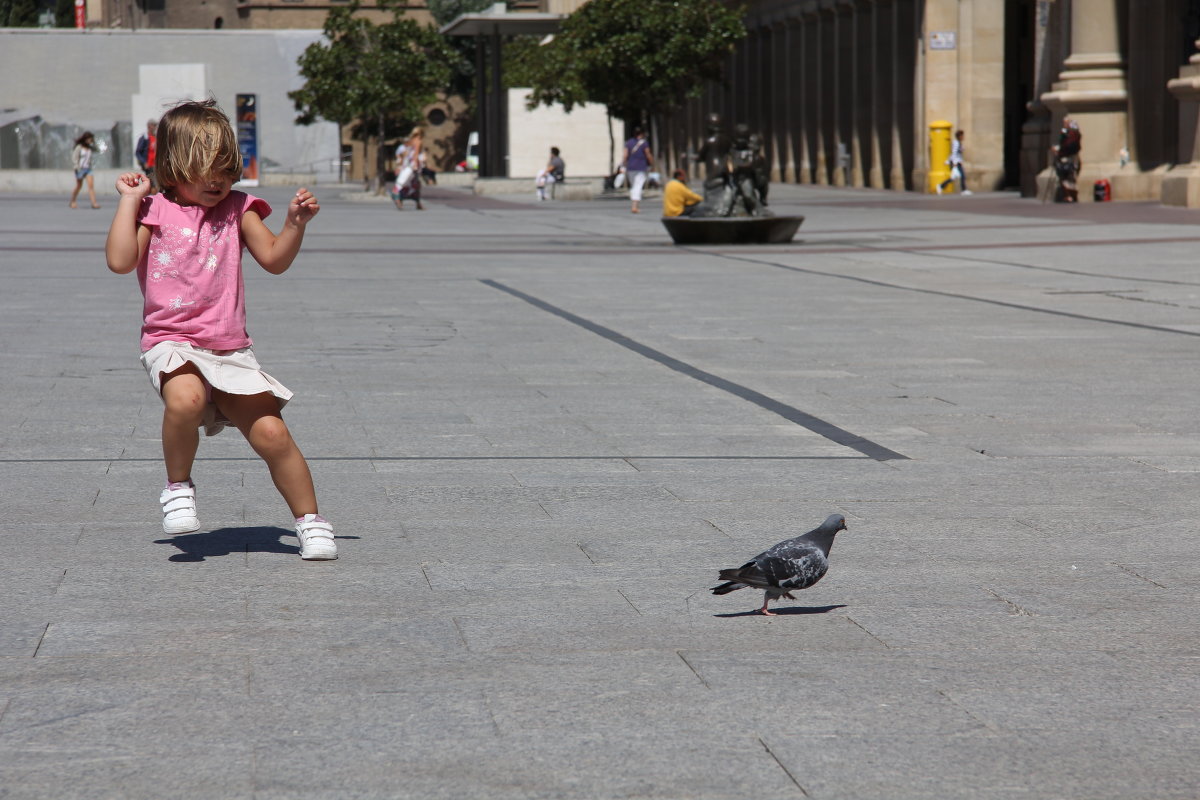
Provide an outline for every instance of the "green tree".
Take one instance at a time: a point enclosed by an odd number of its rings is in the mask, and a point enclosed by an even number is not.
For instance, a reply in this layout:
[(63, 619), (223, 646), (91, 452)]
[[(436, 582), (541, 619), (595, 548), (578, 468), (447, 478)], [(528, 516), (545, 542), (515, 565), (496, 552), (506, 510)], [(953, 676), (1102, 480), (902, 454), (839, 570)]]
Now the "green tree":
[(533, 89), (530, 106), (560, 104), (568, 111), (575, 105), (594, 101), (607, 105), (610, 114), (629, 123), (645, 122), (650, 115), (676, 107), (688, 96), (698, 96), (707, 80), (720, 80), (725, 59), (747, 33), (742, 22), (743, 9), (733, 9), (716, 0), (591, 0), (565, 19), (560, 31), (550, 43), (540, 46), (527, 45), (510, 60)]
[(447, 24), (460, 15), (479, 12), (491, 6), (494, 0), (427, 0), (427, 7), (439, 27)]
[(36, 0), (0, 0), (0, 27), (36, 27), (38, 23), (38, 18), (42, 5)]
[[(434, 29), (403, 17), (402, 7), (394, 0), (380, 3), (392, 10), (394, 20), (380, 25), (355, 15), (361, 4), (354, 0), (349, 5), (329, 11), (324, 28), (324, 41), (311, 43), (297, 61), (306, 84), (289, 94), (298, 113), (298, 124), (311, 124), (320, 118), (343, 125), (358, 123), (351, 131), (368, 145), (372, 137), (385, 138), (390, 128), (396, 131), (421, 119), (422, 107), (436, 100), (438, 92), (446, 88), (458, 56)], [(381, 147), (377, 148), (377, 175), (382, 172), (384, 155)]]
[(56, 27), (75, 28), (75, 19), (74, 0), (57, 0), (55, 6), (55, 23)]

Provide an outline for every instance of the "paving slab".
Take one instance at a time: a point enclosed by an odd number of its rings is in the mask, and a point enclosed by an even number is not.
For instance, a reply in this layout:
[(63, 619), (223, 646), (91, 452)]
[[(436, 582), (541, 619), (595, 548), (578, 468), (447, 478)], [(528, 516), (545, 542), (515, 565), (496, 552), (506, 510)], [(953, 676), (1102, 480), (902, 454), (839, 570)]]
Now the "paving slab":
[[(133, 278), (107, 272), (102, 249), (116, 196), (101, 186), (102, 211), (72, 210), (56, 195), (0, 194), (0, 605), (0, 798), (502, 798), (716, 800), (739, 797), (1144, 800), (1196, 797), (1200, 708), (1200, 569), (1193, 554), (1200, 517), (1197, 213), (1149, 204), (1045, 205), (1002, 192), (965, 198), (798, 186), (772, 187), (773, 209), (807, 218), (789, 245), (675, 247), (653, 214), (632, 215), (619, 199), (547, 203), (433, 187), (422, 213), (335, 184), (316, 187), (322, 207), (291, 270), (277, 277), (245, 264), (250, 331), (263, 366), (297, 393), (283, 414), (311, 464), (323, 512), (337, 526), (340, 560), (303, 563), (285, 507), (261, 462), (233, 430), (202, 441), (196, 468), (202, 530), (169, 538), (160, 529), (161, 407), (137, 361), (140, 298)], [(837, 512), (848, 516), (825, 580), (761, 618), (756, 591), (711, 596), (717, 573)], [(281, 209), (291, 190), (265, 187), (260, 194)]]

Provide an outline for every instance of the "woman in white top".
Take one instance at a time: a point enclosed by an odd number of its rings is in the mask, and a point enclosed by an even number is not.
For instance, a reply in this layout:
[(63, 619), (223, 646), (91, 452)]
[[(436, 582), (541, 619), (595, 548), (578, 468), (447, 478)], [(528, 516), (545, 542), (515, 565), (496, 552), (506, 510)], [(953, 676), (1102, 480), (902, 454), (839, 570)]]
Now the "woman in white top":
[(101, 208), (97, 202), (94, 187), (94, 178), (92, 174), (93, 157), (96, 150), (94, 135), (91, 131), (86, 131), (76, 140), (72, 155), (74, 172), (76, 183), (70, 199), (69, 208), (77, 208), (77, 198), (85, 179), (92, 209)]

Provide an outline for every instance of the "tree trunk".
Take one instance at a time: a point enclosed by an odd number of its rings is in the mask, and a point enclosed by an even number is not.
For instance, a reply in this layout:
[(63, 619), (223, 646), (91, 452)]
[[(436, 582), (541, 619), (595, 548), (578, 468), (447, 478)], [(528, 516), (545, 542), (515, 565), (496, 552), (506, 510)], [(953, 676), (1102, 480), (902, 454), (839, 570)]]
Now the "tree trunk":
[(609, 176), (613, 175), (616, 171), (615, 158), (615, 147), (616, 145), (612, 129), (612, 123), (613, 119), (610, 111), (606, 108), (606, 116), (608, 132), (610, 143), (610, 161)]

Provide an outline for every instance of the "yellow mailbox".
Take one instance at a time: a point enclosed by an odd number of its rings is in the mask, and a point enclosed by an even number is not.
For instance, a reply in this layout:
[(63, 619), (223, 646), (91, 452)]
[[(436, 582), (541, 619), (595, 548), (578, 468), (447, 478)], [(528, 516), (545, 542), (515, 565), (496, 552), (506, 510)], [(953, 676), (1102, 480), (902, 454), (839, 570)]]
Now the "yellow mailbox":
[(930, 166), (927, 177), (927, 193), (936, 193), (937, 186), (951, 177), (951, 168), (947, 162), (951, 153), (951, 133), (952, 125), (949, 121), (939, 120), (930, 123), (929, 128), (930, 152)]

